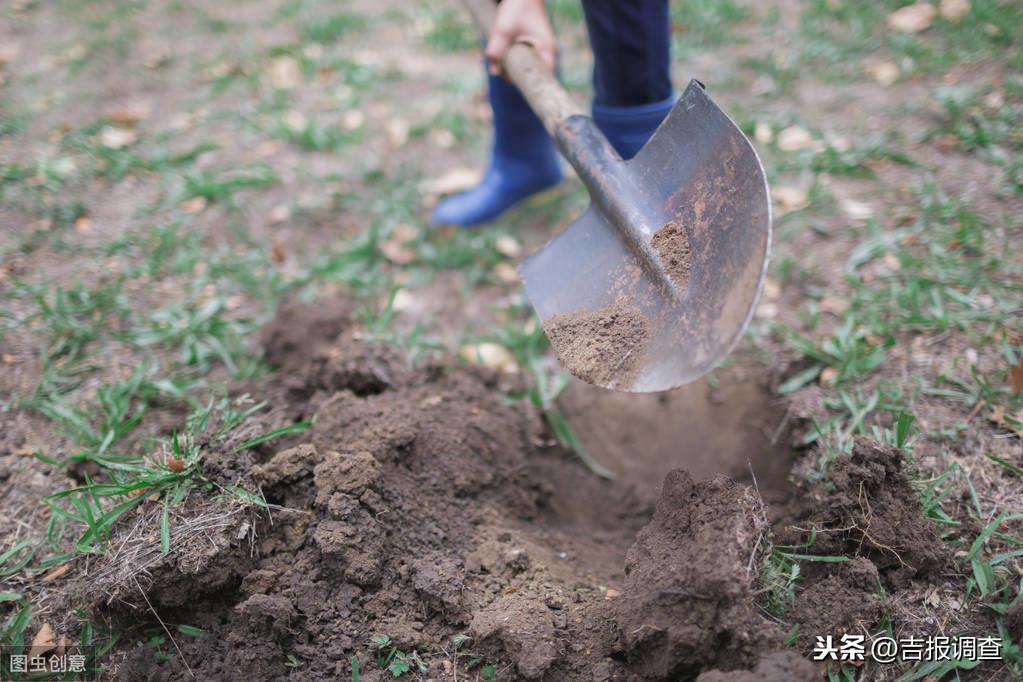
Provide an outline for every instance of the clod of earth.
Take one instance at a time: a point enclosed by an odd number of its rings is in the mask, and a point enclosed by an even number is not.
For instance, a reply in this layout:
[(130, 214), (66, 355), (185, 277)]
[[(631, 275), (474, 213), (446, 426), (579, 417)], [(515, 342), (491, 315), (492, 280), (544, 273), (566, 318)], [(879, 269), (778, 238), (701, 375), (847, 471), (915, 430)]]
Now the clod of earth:
[(691, 249), (688, 236), (682, 224), (676, 219), (667, 223), (655, 233), (652, 239), (652, 246), (657, 252), (671, 280), (680, 291), (684, 291), (689, 282), (691, 266)]
[(605, 308), (552, 316), (543, 322), (544, 329), (559, 360), (573, 375), (589, 383), (626, 389), (632, 385), (641, 369), (650, 332), (648, 323), (641, 312), (620, 301)]

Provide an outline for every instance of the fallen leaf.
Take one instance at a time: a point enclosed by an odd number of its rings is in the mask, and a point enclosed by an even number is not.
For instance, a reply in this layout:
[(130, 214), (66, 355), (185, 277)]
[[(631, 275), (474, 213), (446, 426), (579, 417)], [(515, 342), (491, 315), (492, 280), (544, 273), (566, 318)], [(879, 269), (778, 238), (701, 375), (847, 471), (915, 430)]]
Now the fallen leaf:
[(958, 23), (971, 11), (971, 5), (969, 0), (941, 0), (939, 7), (939, 15), (944, 19), (952, 23)]
[(1010, 387), (1012, 394), (1018, 394), (1023, 392), (1023, 358), (1020, 361), (1010, 367)]
[(93, 221), (87, 216), (80, 216), (74, 220), (74, 229), (77, 234), (87, 234), (92, 231), (93, 225)]
[(3, 364), (17, 364), (17, 357), (11, 354), (5, 353), (1, 356)]
[(138, 137), (138, 132), (133, 129), (115, 126), (105, 126), (100, 133), (100, 143), (105, 147), (112, 149), (120, 149), (129, 146), (137, 141)]
[(873, 208), (868, 204), (864, 202), (852, 199), (843, 199), (838, 203), (841, 209), (851, 220), (858, 221), (864, 221), (872, 217), (874, 214)]
[(277, 240), (273, 240), (271, 247), (271, 254), (270, 254), (272, 262), (279, 264), (283, 263), (287, 257), (287, 253), (283, 243)]
[(441, 149), (449, 149), (453, 147), (457, 141), (455, 135), (450, 131), (446, 129), (433, 129), (430, 134), (429, 139), (432, 145)]
[(1005, 103), (1005, 97), (1003, 92), (999, 90), (994, 90), (983, 97), (982, 101), (985, 107), (989, 109), (996, 110), (1001, 109)]
[(342, 118), (342, 125), (348, 130), (355, 130), (361, 128), (365, 120), (365, 116), (361, 110), (350, 110), (345, 112)]
[(493, 273), (496, 279), (505, 284), (518, 284), (519, 280), (518, 270), (512, 265), (506, 262), (500, 262), (493, 267)]
[(834, 386), (837, 381), (838, 375), (838, 370), (833, 367), (825, 367), (821, 372), (819, 379), (821, 385), (828, 387)]
[(761, 301), (757, 307), (755, 313), (756, 317), (763, 319), (773, 319), (777, 317), (779, 310), (777, 305), (773, 303), (765, 301)]
[(756, 123), (754, 129), (754, 139), (758, 144), (765, 145), (770, 144), (774, 137), (773, 131), (770, 125), (762, 121)]
[(128, 127), (133, 127), (148, 116), (150, 112), (150, 106), (145, 103), (135, 103), (113, 109), (107, 111), (106, 118), (109, 122), (117, 126)]
[(200, 212), (207, 206), (207, 201), (204, 197), (198, 196), (182, 202), (180, 206), (183, 211), (190, 214), (195, 214)]
[(285, 55), (273, 59), (269, 64), (266, 71), (266, 78), (272, 87), (283, 90), (290, 90), (295, 88), (301, 83), (301, 69), (298, 60), (294, 57)]
[(879, 84), (883, 87), (887, 87), (896, 82), (901, 74), (899, 67), (894, 62), (874, 62), (868, 63), (865, 67), (866, 72)]
[(897, 32), (913, 34), (918, 33), (928, 28), (933, 22), (937, 13), (935, 7), (927, 2), (919, 2), (903, 7), (890, 14), (887, 18), (887, 24), (889, 28)]
[(809, 131), (797, 125), (793, 125), (782, 130), (777, 137), (777, 144), (778, 148), (784, 151), (799, 151), (811, 147), (814, 141), (812, 136)]
[(386, 120), (384, 127), (385, 134), (390, 144), (395, 148), (399, 148), (405, 145), (409, 138), (410, 125), (405, 119), (397, 117)]
[(65, 563), (51, 569), (45, 573), (41, 580), (43, 584), (51, 583), (64, 576), (71, 570), (71, 563)]
[(495, 249), (503, 255), (509, 258), (516, 258), (521, 255), (522, 249), (520, 242), (510, 235), (499, 235), (495, 241)]
[(48, 623), (44, 623), (33, 639), (29, 654), (30, 657), (40, 656), (45, 653), (53, 649), (56, 645), (52, 626)]
[(415, 252), (404, 244), (405, 240), (397, 239), (392, 237), (379, 243), (380, 250), (387, 259), (393, 263), (399, 265), (405, 265), (410, 263), (415, 260)]
[(187, 468), (187, 464), (185, 460), (177, 457), (171, 457), (167, 462), (167, 468), (170, 472), (179, 473), (183, 471)]
[(605, 592), (604, 597), (608, 600), (614, 599), (619, 597), (623, 594), (621, 591), (614, 588), (608, 588)]
[(405, 289), (399, 289), (394, 295), (391, 305), (394, 310), (401, 312), (407, 311), (413, 308), (415, 303), (415, 299), (409, 291)]
[(509, 374), (518, 372), (519, 368), (513, 355), (504, 347), (498, 344), (490, 342), (466, 345), (460, 349), (460, 356), (469, 363), (497, 370), (503, 373)]
[(307, 127), (308, 124), (306, 116), (301, 112), (297, 110), (289, 110), (283, 114), (282, 120), (285, 126), (291, 131), (297, 133), (304, 131)]
[(772, 189), (772, 195), (779, 208), (779, 213), (784, 214), (807, 207), (810, 204), (807, 191), (801, 188), (793, 186), (779, 186)]
[(469, 189), (479, 183), (480, 175), (478, 171), (467, 168), (456, 168), (440, 176), (430, 180), (423, 181), (419, 186), (421, 193), (429, 195), (442, 195), (455, 193)]
[(289, 206), (285, 204), (281, 204), (273, 207), (270, 211), (268, 215), (271, 223), (281, 223), (287, 221), (290, 217), (291, 212)]

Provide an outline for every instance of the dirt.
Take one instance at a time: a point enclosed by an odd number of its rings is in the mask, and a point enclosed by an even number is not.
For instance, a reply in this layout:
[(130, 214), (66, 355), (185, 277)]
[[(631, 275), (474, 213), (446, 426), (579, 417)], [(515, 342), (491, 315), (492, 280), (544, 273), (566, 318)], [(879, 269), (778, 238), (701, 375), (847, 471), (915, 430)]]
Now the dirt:
[(691, 249), (687, 233), (682, 224), (677, 219), (667, 223), (652, 236), (652, 246), (657, 252), (671, 280), (680, 290), (684, 291), (688, 284), (691, 267)]
[(649, 325), (641, 312), (620, 301), (596, 311), (584, 311), (552, 316), (544, 321), (544, 329), (559, 360), (573, 375), (586, 382), (603, 386), (627, 389), (637, 378), (643, 364), (645, 347), (649, 337)]
[(936, 579), (943, 566), (948, 564), (947, 550), (937, 533), (935, 523), (921, 513), (919, 497), (910, 482), (904, 467), (904, 455), (900, 450), (865, 438), (858, 438), (849, 457), (837, 459), (829, 469), (827, 485), (821, 485), (814, 489), (811, 509), (797, 525), (817, 528), (816, 540), (810, 549), (811, 553), (822, 555), (865, 556), (875, 565), (880, 579), (888, 590), (907, 586), (913, 580)]
[[(409, 370), (384, 348), (367, 345), (349, 330), (343, 305), (330, 314), (288, 305), (263, 335), (267, 356), (280, 368), (264, 389), (290, 398), (276, 416), (314, 414), (313, 429), (270, 451), (233, 456), (233, 466), (213, 452), (206, 475), (258, 487), (271, 505), (270, 518), (225, 509), (200, 546), (185, 543), (138, 574), (119, 573), (120, 589), (91, 590), (108, 598), (97, 607), (129, 626), (149, 618), (141, 589), (164, 621), (198, 626), (210, 633), (202, 639), (177, 637), (182, 653), (160, 658), (150, 645), (125, 645), (113, 656), (118, 679), (178, 679), (186, 674), (185, 661), (198, 679), (284, 679), (289, 654), (300, 662), (302, 679), (348, 679), (351, 656), (360, 658), (363, 680), (384, 679), (369, 638), (385, 634), (416, 666), (412, 651), (429, 664), (428, 677), (457, 669), (471, 679), (467, 666), (475, 657), (498, 665), (498, 679), (658, 680), (713, 670), (756, 669), (757, 679), (799, 679), (800, 665), (777, 657), (784, 631), (761, 613), (754, 600), (754, 581), (767, 546), (767, 520), (755, 489), (720, 476), (696, 483), (682, 470), (666, 477), (656, 509), (628, 483), (598, 479), (562, 450), (545, 446), (541, 422), (523, 404), (503, 401), (487, 375), (440, 363)], [(138, 521), (142, 537), (159, 528), (159, 510)], [(451, 638), (459, 633), (471, 638), (457, 650)]]

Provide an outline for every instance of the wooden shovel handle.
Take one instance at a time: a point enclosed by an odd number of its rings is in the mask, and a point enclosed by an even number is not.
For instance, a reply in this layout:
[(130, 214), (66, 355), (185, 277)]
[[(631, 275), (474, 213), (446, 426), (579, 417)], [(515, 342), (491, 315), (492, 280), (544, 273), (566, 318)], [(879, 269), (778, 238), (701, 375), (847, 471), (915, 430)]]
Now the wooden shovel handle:
[[(505, 74), (521, 91), (550, 134), (554, 137), (560, 122), (574, 115), (586, 115), (564, 89), (542, 61), (533, 47), (526, 43), (516, 42), (508, 50), (501, 65)], [(497, 6), (494, 0), (461, 0), (484, 35), (488, 37), (495, 23)]]

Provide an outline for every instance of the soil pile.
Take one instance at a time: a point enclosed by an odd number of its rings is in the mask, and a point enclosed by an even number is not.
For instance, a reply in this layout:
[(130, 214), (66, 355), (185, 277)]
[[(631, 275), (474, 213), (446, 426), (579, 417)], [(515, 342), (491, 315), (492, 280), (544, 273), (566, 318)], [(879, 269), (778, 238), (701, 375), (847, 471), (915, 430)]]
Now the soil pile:
[(544, 329), (559, 360), (572, 374), (584, 381), (604, 386), (629, 387), (637, 377), (642, 365), (644, 350), (650, 333), (648, 323), (641, 313), (620, 302), (602, 309), (553, 316), (544, 321)]
[[(765, 524), (759, 498), (748, 488), (722, 478), (696, 484), (682, 471), (669, 475), (651, 522), (651, 509), (622, 484), (596, 478), (563, 451), (539, 448), (539, 423), (521, 403), (508, 404), (485, 375), (441, 364), (409, 371), (386, 350), (365, 345), (344, 329), (344, 322), (315, 314), (307, 333), (287, 310), (266, 335), (268, 356), (281, 368), (266, 388), (292, 400), (273, 414), (291, 419), (315, 417), (313, 428), (275, 451), (228, 456), (211, 453), (208, 475), (259, 487), (272, 507), (271, 520), (238, 514), (235, 525), (214, 533), (201, 562), (173, 552), (138, 578), (163, 621), (204, 628), (205, 638), (177, 637), (181, 653), (162, 656), (144, 643), (118, 651), (119, 679), (178, 679), (186, 676), (185, 661), (198, 679), (278, 680), (290, 676), (289, 659), (305, 680), (350, 679), (351, 657), (359, 658), (363, 681), (388, 679), (370, 639), (384, 634), (413, 679), (472, 679), (482, 661), (498, 665), (497, 679), (659, 680), (670, 674), (694, 675), (707, 668), (775, 670), (757, 679), (799, 679), (799, 667), (760, 657), (779, 647), (780, 628), (758, 614), (750, 587), (764, 545)], [(129, 589), (109, 609), (130, 623), (149, 617), (145, 606), (133, 611)]]
[(677, 219), (666, 224), (655, 233), (652, 239), (652, 246), (657, 252), (670, 278), (679, 289), (684, 291), (690, 278), (691, 262), (691, 249), (687, 234), (681, 223)]
[(752, 592), (767, 545), (768, 523), (759, 497), (749, 488), (721, 476), (697, 484), (681, 469), (667, 475), (652, 521), (642, 530), (628, 554), (625, 598), (615, 614), (626, 657), (651, 680), (691, 676), (720, 659), (736, 669), (754, 663), (756, 652), (781, 643), (755, 607)]
[[(836, 460), (830, 466), (827, 482), (813, 491), (809, 509), (796, 517), (794, 525), (801, 529), (816, 528), (813, 544), (802, 551), (816, 555), (849, 557), (850, 561), (842, 563), (812, 562), (804, 565), (804, 585), (791, 616), (792, 621), (800, 625), (798, 641), (803, 651), (809, 651), (817, 634), (863, 633), (878, 622), (885, 610), (878, 589), (879, 580), (889, 594), (895, 594), (915, 581), (938, 581), (947, 550), (936, 532), (935, 524), (922, 513), (918, 497), (903, 468), (903, 455), (900, 450), (862, 437), (856, 441), (850, 456)], [(806, 541), (801, 530), (799, 535), (778, 540), (784, 544)]]

